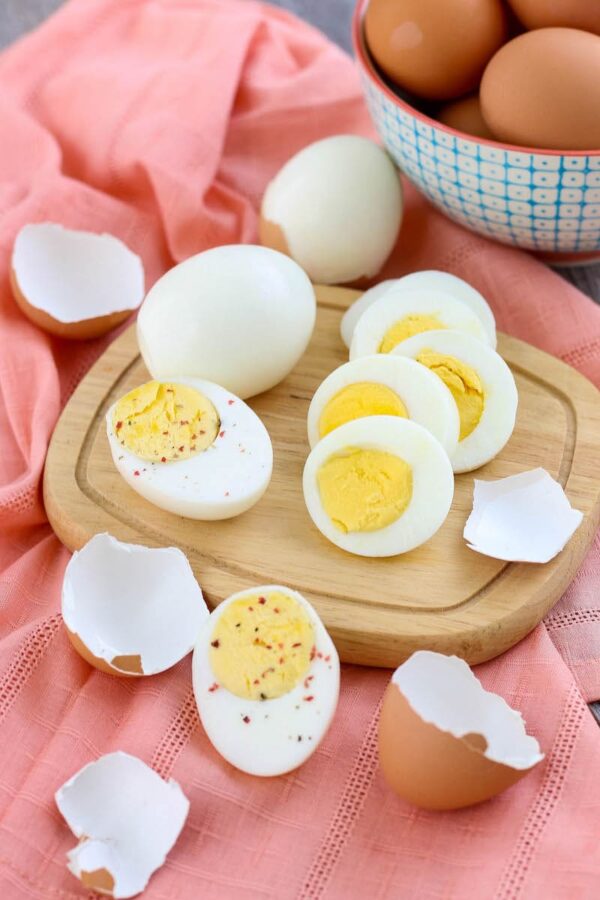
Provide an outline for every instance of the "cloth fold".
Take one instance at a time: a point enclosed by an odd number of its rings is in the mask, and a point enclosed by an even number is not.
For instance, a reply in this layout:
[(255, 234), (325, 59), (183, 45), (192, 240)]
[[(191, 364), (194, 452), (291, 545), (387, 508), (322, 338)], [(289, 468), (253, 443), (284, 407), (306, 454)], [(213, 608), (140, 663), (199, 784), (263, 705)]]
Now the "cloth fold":
[[(597, 896), (600, 877), (598, 762), (600, 735), (584, 701), (600, 697), (600, 603), (595, 595), (600, 571), (600, 549), (597, 540), (575, 581), (543, 625), (505, 655), (476, 669), (484, 684), (521, 711), (548, 758), (516, 787), (480, 807), (451, 814), (424, 813), (403, 803), (387, 789), (378, 771), (376, 745), (378, 706), (390, 672), (345, 666), (339, 712), (323, 744), (304, 767), (282, 778), (261, 781), (235, 771), (216, 755), (201, 730), (192, 696), (189, 658), (164, 675), (132, 682), (93, 671), (72, 651), (60, 619), (60, 584), (69, 555), (46, 524), (41, 495), (42, 466), (52, 428), (70, 392), (112, 337), (81, 346), (49, 337), (27, 322), (13, 303), (9, 285), (10, 254), (17, 230), (27, 222), (47, 220), (117, 235), (144, 258), (148, 287), (173, 263), (219, 243), (256, 240), (257, 209), (266, 183), (291, 154), (315, 139), (334, 133), (373, 134), (352, 62), (313, 29), (281, 11), (247, 0), (71, 0), (47, 24), (0, 55), (0, 437), (0, 895), (4, 898), (77, 898), (87, 894), (65, 869), (65, 853), (75, 842), (53, 805), (54, 790), (90, 759), (119, 748), (138, 755), (164, 776), (178, 779), (192, 803), (188, 824), (162, 870), (152, 878), (146, 897), (166, 898), (311, 898), (584, 898)], [(600, 385), (600, 309), (530, 256), (492, 244), (447, 221), (408, 186), (403, 230), (385, 277), (421, 268), (443, 268), (469, 280), (491, 300), (501, 328), (563, 358)]]

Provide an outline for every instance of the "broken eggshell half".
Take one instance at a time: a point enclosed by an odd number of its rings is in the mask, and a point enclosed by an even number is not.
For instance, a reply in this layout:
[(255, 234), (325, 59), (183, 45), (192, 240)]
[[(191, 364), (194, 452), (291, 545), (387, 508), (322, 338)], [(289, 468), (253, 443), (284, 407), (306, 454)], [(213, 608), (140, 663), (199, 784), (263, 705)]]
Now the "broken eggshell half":
[(498, 695), (485, 690), (466, 662), (454, 656), (447, 656), (430, 651), (416, 651), (393, 675), (384, 695), (379, 728), (379, 757), (383, 775), (394, 791), (407, 801), (427, 809), (446, 810), (464, 807), (489, 799), (518, 781), (543, 759), (537, 740), (526, 733), (525, 724), (519, 712), (514, 710)]
[(81, 340), (99, 337), (125, 320), (141, 304), (144, 294), (144, 271), (141, 259), (120, 240), (112, 235), (67, 229), (58, 224), (48, 222), (25, 225), (18, 233), (13, 250), (11, 270), (11, 285), (16, 302), (26, 316), (36, 325), (56, 336)]
[(87, 662), (106, 673), (130, 676), (152, 675), (170, 668), (192, 650), (201, 626), (209, 614), (202, 593), (185, 555), (177, 548), (152, 548), (120, 542), (108, 534), (96, 534), (79, 552), (74, 553), (65, 571), (62, 594), (62, 614), (69, 638), (77, 651)]
[(153, 873), (162, 865), (181, 832), (189, 811), (189, 802), (175, 780), (165, 781), (139, 758), (117, 750), (104, 756), (82, 768), (55, 793), (55, 803), (79, 843), (67, 853), (69, 871), (87, 888), (115, 898), (129, 898), (143, 891)]

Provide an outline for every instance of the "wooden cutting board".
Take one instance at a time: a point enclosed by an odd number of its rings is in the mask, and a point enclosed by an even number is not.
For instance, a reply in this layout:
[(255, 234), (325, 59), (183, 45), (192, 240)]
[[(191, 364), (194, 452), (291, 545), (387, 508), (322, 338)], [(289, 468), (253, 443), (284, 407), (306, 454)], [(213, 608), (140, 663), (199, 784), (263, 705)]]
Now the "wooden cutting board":
[(81, 547), (94, 533), (107, 531), (122, 540), (156, 546), (177, 545), (186, 553), (211, 606), (244, 587), (279, 582), (301, 591), (316, 607), (345, 662), (394, 667), (419, 647), (457, 654), (473, 664), (494, 657), (516, 643), (538, 623), (571, 581), (598, 527), (600, 516), (600, 392), (574, 369), (520, 341), (500, 334), (498, 348), (515, 373), (520, 398), (517, 422), (512, 439), (497, 458), (477, 472), (477, 478), (497, 478), (542, 465), (564, 486), (573, 505), (585, 513), (584, 521), (564, 551), (546, 565), (508, 564), (469, 551), (461, 534), (472, 504), (473, 474), (457, 476), (453, 507), (443, 527), (427, 544), (403, 556), (386, 559), (368, 559), (346, 554), (325, 540), (311, 522), (304, 505), (300, 478), (307, 453), (306, 414), (314, 389), (329, 372), (348, 358), (338, 332), (341, 315), (359, 293), (336, 287), (317, 288), (319, 306), (315, 334), (304, 357), (286, 381), (249, 403), (268, 427), (274, 446), (274, 474), (266, 496), (251, 510), (238, 518), (221, 522), (193, 522), (158, 509), (134, 493), (115, 471), (109, 451), (103, 417), (115, 399), (149, 378), (139, 353), (134, 325), (118, 337), (79, 385), (57, 424), (48, 453), (44, 482), (45, 507), (56, 534), (72, 551)]

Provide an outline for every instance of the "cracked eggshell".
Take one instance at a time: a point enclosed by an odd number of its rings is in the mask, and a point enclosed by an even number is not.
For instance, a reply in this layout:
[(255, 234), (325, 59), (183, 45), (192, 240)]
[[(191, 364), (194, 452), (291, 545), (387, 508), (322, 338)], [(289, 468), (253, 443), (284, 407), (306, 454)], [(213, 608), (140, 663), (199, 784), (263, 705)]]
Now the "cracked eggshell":
[(404, 799), (422, 808), (444, 810), (460, 808), (487, 800), (517, 782), (544, 758), (536, 739), (527, 735), (523, 718), (498, 695), (486, 691), (466, 663), (457, 657), (426, 651), (416, 651), (393, 675), (384, 695), (379, 728), (379, 757), (383, 775), (394, 791)]
[(130, 898), (144, 890), (152, 874), (162, 865), (181, 832), (189, 811), (189, 802), (175, 780), (165, 781), (139, 758), (120, 751), (105, 755), (85, 766), (55, 793), (55, 803), (79, 843), (67, 853), (69, 871), (87, 888), (115, 898)]
[(10, 277), (14, 297), (21, 310), (32, 322), (48, 332), (59, 337), (84, 340), (101, 336), (126, 320), (141, 303), (144, 295), (144, 271), (141, 259), (117, 238), (111, 235), (68, 229), (58, 224), (48, 222), (25, 225), (17, 236), (13, 251)]
[(96, 534), (80, 551), (74, 553), (65, 571), (62, 593), (62, 615), (68, 635), (77, 652), (91, 665), (109, 674), (136, 676), (157, 674), (173, 666), (192, 650), (202, 624), (210, 616), (202, 594), (185, 555), (177, 548), (152, 548), (120, 542), (108, 534)]

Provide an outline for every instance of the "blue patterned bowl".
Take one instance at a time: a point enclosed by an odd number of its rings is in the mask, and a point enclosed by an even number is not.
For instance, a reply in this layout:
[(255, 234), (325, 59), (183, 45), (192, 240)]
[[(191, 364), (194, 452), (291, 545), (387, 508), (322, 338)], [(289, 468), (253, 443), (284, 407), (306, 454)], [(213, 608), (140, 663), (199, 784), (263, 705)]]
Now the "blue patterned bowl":
[(419, 111), (394, 92), (378, 72), (366, 48), (363, 35), (363, 17), (368, 0), (359, 0), (354, 14), (353, 39), (367, 105), (380, 138), (402, 172), (447, 216), (474, 231), (507, 244), (539, 252), (557, 262), (581, 262), (600, 256), (600, 151), (565, 152), (518, 147), (467, 135), (443, 124)]

